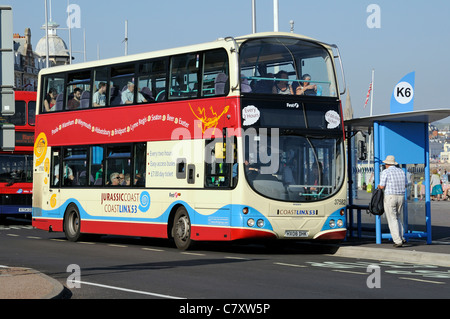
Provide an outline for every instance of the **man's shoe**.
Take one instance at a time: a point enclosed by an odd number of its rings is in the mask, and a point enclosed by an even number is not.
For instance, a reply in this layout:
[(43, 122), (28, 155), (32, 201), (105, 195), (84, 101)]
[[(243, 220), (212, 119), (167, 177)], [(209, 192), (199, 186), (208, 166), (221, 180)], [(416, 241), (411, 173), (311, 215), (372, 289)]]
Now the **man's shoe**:
[(399, 248), (403, 246), (403, 243), (399, 243), (401, 244), (396, 244), (392, 245), (396, 248)]

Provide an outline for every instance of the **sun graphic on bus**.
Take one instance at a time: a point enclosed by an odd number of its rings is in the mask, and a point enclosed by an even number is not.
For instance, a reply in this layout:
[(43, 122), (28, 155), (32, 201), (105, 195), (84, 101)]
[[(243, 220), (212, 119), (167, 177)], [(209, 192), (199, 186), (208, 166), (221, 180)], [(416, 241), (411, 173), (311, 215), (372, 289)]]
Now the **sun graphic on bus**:
[(47, 139), (45, 133), (41, 132), (36, 139), (34, 146), (34, 154), (36, 158), (36, 161), (35, 165), (38, 166), (42, 164), (45, 158), (47, 150), (47, 146), (48, 144)]

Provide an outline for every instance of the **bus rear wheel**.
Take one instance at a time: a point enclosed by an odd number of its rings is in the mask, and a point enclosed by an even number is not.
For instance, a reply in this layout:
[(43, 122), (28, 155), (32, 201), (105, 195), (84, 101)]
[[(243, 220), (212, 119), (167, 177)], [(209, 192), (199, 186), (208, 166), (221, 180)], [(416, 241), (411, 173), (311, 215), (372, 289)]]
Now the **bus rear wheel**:
[(175, 215), (174, 220), (172, 231), (172, 235), (174, 239), (176, 245), (178, 249), (182, 250), (186, 250), (192, 246), (193, 242), (191, 238), (191, 225), (189, 216), (186, 209), (183, 207), (179, 207)]
[(64, 232), (67, 239), (74, 242), (80, 239), (81, 234), (80, 231), (80, 227), (81, 221), (79, 211), (76, 205), (69, 205), (69, 206), (66, 211), (64, 221)]

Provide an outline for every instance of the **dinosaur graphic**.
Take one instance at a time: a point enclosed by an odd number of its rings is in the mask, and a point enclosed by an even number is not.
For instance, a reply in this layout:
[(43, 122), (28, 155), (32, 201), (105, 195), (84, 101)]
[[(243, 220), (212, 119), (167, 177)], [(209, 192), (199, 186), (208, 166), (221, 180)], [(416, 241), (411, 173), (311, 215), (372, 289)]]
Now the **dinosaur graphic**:
[(213, 108), (213, 106), (210, 107), (210, 113), (213, 115), (209, 117), (207, 116), (205, 108), (198, 107), (196, 112), (193, 110), (191, 104), (189, 103), (192, 112), (199, 121), (200, 119), (201, 123), (202, 133), (205, 133), (206, 130), (210, 128), (214, 128), (213, 133), (214, 134), (220, 118), (228, 112), (229, 108), (229, 106), (225, 106), (221, 114), (219, 116), (217, 113)]

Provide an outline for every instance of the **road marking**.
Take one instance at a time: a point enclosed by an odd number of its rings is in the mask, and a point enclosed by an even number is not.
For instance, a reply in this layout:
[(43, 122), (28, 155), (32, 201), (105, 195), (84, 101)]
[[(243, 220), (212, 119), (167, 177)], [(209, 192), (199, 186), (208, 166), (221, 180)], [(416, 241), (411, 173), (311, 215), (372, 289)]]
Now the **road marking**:
[(100, 284), (88, 282), (80, 281), (70, 281), (73, 283), (77, 283), (105, 288), (110, 289), (116, 290), (133, 293), (158, 297), (172, 299), (187, 299), (185, 298), (179, 297), (154, 293), (150, 292), (141, 291), (118, 287)]
[(446, 241), (432, 241), (432, 244), (448, 245), (450, 245), (450, 242)]
[(91, 245), (95, 245), (95, 243), (91, 242), (83, 242), (81, 241), (76, 243), (82, 244)]
[(29, 239), (43, 239), (41, 237), (29, 236), (26, 237)]
[(152, 251), (158, 252), (162, 252), (165, 251), (160, 249), (146, 248), (142, 248), (143, 250)]
[(197, 253), (183, 252), (181, 254), (189, 255), (200, 256), (205, 256), (205, 254)]
[(4, 225), (0, 225), (0, 230), (8, 230), (12, 229), (16, 230), (23, 229), (33, 229), (33, 227), (31, 226), (25, 226), (27, 225), (21, 226), (12, 226)]
[(366, 273), (351, 271), (341, 270), (333, 270), (331, 271), (346, 273), (357, 274), (362, 275), (366, 275), (366, 276), (368, 275), (367, 271)]
[(65, 242), (68, 240), (58, 239), (49, 239), (52, 241)]
[(128, 246), (124, 245), (112, 244), (108, 244), (108, 246), (113, 247), (125, 248)]
[(15, 234), (7, 234), (7, 236), (14, 237), (19, 237), (19, 235)]
[(425, 280), (415, 278), (399, 277), (399, 279), (409, 280), (423, 282), (427, 283), (440, 284), (445, 284), (445, 282), (441, 282)]
[(282, 263), (273, 263), (276, 265), (286, 266), (290, 267), (303, 268), (307, 268), (307, 266), (301, 265), (292, 264)]
[(252, 260), (248, 258), (238, 257), (231, 256), (227, 256), (223, 258), (229, 259), (244, 260)]

